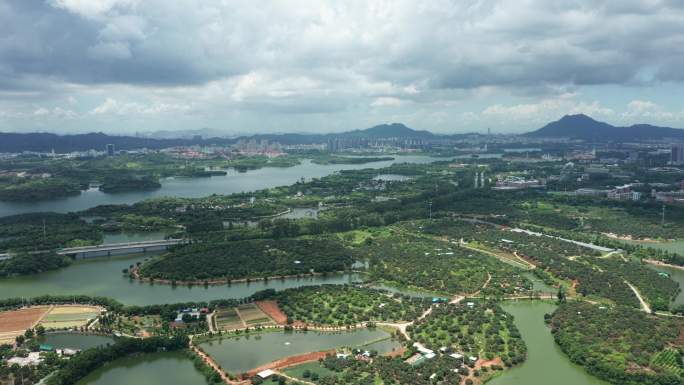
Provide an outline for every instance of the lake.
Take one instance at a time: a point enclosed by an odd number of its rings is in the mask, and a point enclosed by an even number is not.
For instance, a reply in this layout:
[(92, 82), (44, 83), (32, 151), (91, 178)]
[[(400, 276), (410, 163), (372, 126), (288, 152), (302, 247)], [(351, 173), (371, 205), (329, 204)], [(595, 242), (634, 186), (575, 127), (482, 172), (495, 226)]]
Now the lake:
[(544, 323), (544, 314), (553, 312), (556, 305), (535, 301), (523, 301), (515, 303), (509, 303), (502, 306), (504, 310), (515, 317), (515, 323), (527, 345), (528, 353), (527, 359), (522, 365), (506, 371), (488, 383), (489, 385), (608, 385), (608, 383), (590, 375), (581, 367), (572, 363), (556, 344), (549, 330)]
[(140, 354), (122, 358), (106, 364), (102, 367), (92, 372), (75, 384), (78, 385), (122, 385), (126, 384), (145, 385), (207, 385), (204, 377), (194, 366), (190, 359), (180, 352), (164, 352), (160, 353)]
[[(389, 337), (389, 333), (379, 329), (361, 329), (352, 331), (330, 332), (316, 332), (312, 331), (304, 332), (297, 331), (287, 332), (269, 332), (247, 337), (217, 339), (199, 344), (201, 348), (215, 360), (226, 371), (234, 374), (241, 373), (282, 358), (312, 352), (323, 351), (344, 346), (351, 347), (358, 347), (382, 339)], [(390, 351), (394, 346), (390, 343), (374, 345), (380, 354)], [(380, 348), (389, 349), (381, 352)]]
[(453, 158), (439, 158), (417, 155), (395, 155), (393, 161), (381, 161), (362, 164), (347, 164), (319, 165), (305, 159), (300, 165), (287, 168), (279, 168), (269, 167), (241, 172), (231, 169), (227, 169), (227, 175), (202, 178), (166, 178), (161, 180), (162, 187), (156, 190), (106, 194), (95, 188), (83, 191), (80, 195), (36, 202), (0, 202), (0, 217), (17, 214), (32, 212), (58, 212), (63, 213), (80, 211), (100, 205), (113, 204), (132, 204), (146, 199), (162, 197), (177, 197), (198, 198), (216, 194), (226, 195), (234, 193), (253, 191), (280, 186), (290, 185), (303, 178), (307, 180), (326, 176), (341, 170), (345, 170), (387, 167), (395, 163), (428, 163), (438, 161), (446, 161)]
[(278, 290), (308, 285), (349, 283), (354, 280), (354, 275), (337, 275), (326, 277), (291, 278), (282, 280), (256, 281), (249, 283), (233, 283), (232, 285), (200, 286), (187, 287), (145, 283), (130, 279), (121, 272), (123, 270), (147, 257), (139, 255), (116, 257), (106, 257), (77, 261), (64, 268), (32, 275), (0, 279), (0, 298), (25, 297), (33, 297), (46, 294), (61, 295), (81, 294), (93, 296), (103, 296), (113, 298), (127, 305), (141, 305), (185, 302), (229, 298), (244, 298), (258, 291), (270, 288)]
[(558, 292), (558, 289), (548, 285), (536, 276), (531, 272), (526, 272), (522, 274), (533, 283), (533, 290), (546, 294), (554, 294)]

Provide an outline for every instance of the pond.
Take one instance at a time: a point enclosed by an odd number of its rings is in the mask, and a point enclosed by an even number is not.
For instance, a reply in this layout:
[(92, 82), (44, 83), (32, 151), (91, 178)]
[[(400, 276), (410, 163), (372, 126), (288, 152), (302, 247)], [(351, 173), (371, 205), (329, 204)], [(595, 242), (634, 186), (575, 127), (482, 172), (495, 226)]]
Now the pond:
[(107, 336), (90, 334), (74, 333), (50, 333), (37, 339), (38, 343), (50, 345), (56, 349), (62, 349), (67, 348), (84, 350), (99, 346), (102, 346), (114, 343), (114, 338)]
[(166, 178), (161, 180), (162, 188), (150, 191), (141, 191), (110, 194), (103, 193), (98, 188), (93, 188), (83, 191), (80, 195), (36, 202), (0, 202), (0, 217), (17, 214), (32, 212), (59, 212), (63, 213), (80, 211), (100, 205), (115, 204), (132, 204), (149, 198), (166, 197), (179, 197), (196, 198), (208, 196), (214, 194), (228, 194), (252, 191), (280, 186), (290, 185), (304, 178), (308, 179), (324, 177), (340, 170), (345, 170), (387, 167), (395, 163), (427, 163), (449, 159), (417, 155), (396, 155), (392, 161), (382, 161), (363, 164), (349, 164), (317, 165), (306, 159), (299, 165), (287, 168), (269, 167), (241, 172), (229, 169), (225, 176), (214, 176), (206, 178)]
[(530, 280), (533, 284), (533, 290), (543, 293), (549, 294), (554, 294), (558, 292), (558, 289), (548, 285), (535, 275), (531, 272), (525, 272), (523, 275)]
[(83, 294), (93, 296), (103, 296), (113, 298), (127, 305), (141, 305), (198, 301), (227, 298), (244, 298), (258, 291), (270, 288), (278, 290), (308, 285), (349, 283), (355, 279), (355, 275), (340, 275), (297, 278), (291, 278), (282, 280), (256, 281), (249, 283), (235, 283), (231, 285), (201, 286), (188, 287), (146, 283), (133, 280), (122, 274), (122, 270), (137, 262), (144, 260), (146, 256), (137, 255), (107, 258), (107, 257), (76, 261), (69, 266), (61, 269), (25, 276), (0, 279), (0, 298), (31, 297), (48, 294), (59, 295)]
[[(389, 337), (389, 333), (379, 329), (360, 329), (352, 331), (330, 332), (280, 332), (282, 331), (264, 333), (247, 337), (217, 339), (200, 344), (203, 350), (215, 359), (223, 369), (230, 373), (241, 373), (282, 358), (312, 352), (323, 351), (344, 346), (351, 347), (357, 347), (368, 344), (374, 341), (383, 340)], [(392, 345), (388, 343), (377, 345), (378, 348), (390, 349), (386, 351), (378, 351), (382, 354), (392, 350)]]
[(145, 385), (207, 385), (204, 377), (194, 366), (190, 359), (180, 352), (164, 352), (160, 353), (140, 354), (115, 360), (92, 372), (75, 384), (78, 385), (122, 385), (126, 384)]
[(380, 355), (389, 353), (395, 350), (401, 348), (402, 344), (396, 340), (391, 338), (386, 339), (382, 340), (359, 347), (365, 350), (372, 351), (377, 351)]
[(490, 381), (487, 385), (608, 385), (608, 383), (590, 375), (581, 367), (572, 363), (556, 344), (549, 330), (544, 323), (544, 314), (553, 312), (556, 305), (537, 301), (523, 301), (515, 303), (509, 303), (503, 306), (504, 310), (515, 317), (515, 322), (527, 346), (528, 352), (527, 360), (522, 365), (506, 371), (500, 376)]

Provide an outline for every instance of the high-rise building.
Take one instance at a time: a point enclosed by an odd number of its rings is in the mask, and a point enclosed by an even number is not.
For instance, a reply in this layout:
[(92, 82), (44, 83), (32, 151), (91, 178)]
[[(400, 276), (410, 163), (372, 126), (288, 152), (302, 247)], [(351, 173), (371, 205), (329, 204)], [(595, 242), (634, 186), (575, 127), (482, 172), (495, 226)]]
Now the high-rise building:
[(115, 149), (114, 144), (106, 144), (106, 152), (108, 156), (114, 156), (115, 152)]
[(674, 165), (684, 165), (684, 144), (676, 144), (672, 146), (671, 155), (671, 164)]

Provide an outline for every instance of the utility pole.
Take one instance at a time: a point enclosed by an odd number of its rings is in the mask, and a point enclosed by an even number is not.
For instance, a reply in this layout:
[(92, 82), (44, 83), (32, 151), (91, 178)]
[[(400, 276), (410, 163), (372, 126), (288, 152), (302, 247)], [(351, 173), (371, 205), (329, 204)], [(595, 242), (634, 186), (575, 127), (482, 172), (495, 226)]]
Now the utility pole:
[(428, 202), (429, 210), (429, 218), (431, 221), (432, 215), (432, 201), (430, 201)]
[(43, 218), (42, 222), (43, 226), (43, 240), (45, 243), (46, 237), (46, 222), (44, 218)]
[(662, 207), (661, 224), (662, 225), (664, 226), (665, 224), (665, 204), (663, 204)]

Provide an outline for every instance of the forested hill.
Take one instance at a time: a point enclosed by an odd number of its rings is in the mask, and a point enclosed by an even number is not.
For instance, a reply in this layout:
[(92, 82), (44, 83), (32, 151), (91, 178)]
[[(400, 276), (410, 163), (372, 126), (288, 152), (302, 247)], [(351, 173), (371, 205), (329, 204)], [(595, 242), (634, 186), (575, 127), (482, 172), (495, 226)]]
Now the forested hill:
[(196, 140), (182, 139), (156, 139), (127, 136), (112, 136), (101, 133), (94, 133), (71, 135), (59, 135), (48, 133), (0, 133), (0, 152), (20, 152), (25, 151), (48, 152), (54, 149), (58, 153), (77, 151), (86, 151), (92, 149), (104, 151), (107, 144), (114, 144), (116, 150), (126, 150), (142, 148), (157, 149), (182, 145), (231, 143), (235, 140), (225, 139)]
[(17, 152), (26, 151), (49, 152), (53, 149), (59, 153), (75, 151), (84, 151), (92, 149), (101, 150), (105, 149), (106, 144), (114, 144), (117, 150), (126, 150), (142, 148), (156, 149), (187, 145), (223, 145), (235, 143), (238, 139), (279, 141), (283, 145), (300, 144), (325, 143), (330, 139), (337, 138), (366, 138), (370, 139), (387, 138), (398, 138), (428, 140), (440, 137), (430, 132), (412, 129), (400, 123), (378, 125), (367, 129), (327, 134), (263, 134), (235, 139), (235, 138), (156, 139), (147, 137), (113, 136), (102, 133), (94, 133), (71, 135), (59, 135), (48, 133), (0, 133), (0, 152)]
[(576, 115), (567, 115), (557, 121), (552, 122), (537, 130), (524, 134), (529, 137), (552, 138), (567, 138), (580, 139), (590, 141), (615, 141), (622, 142), (627, 141), (654, 140), (670, 138), (684, 140), (684, 129), (654, 126), (647, 124), (639, 124), (626, 127), (613, 126), (607, 123), (595, 120), (588, 116), (581, 114)]

